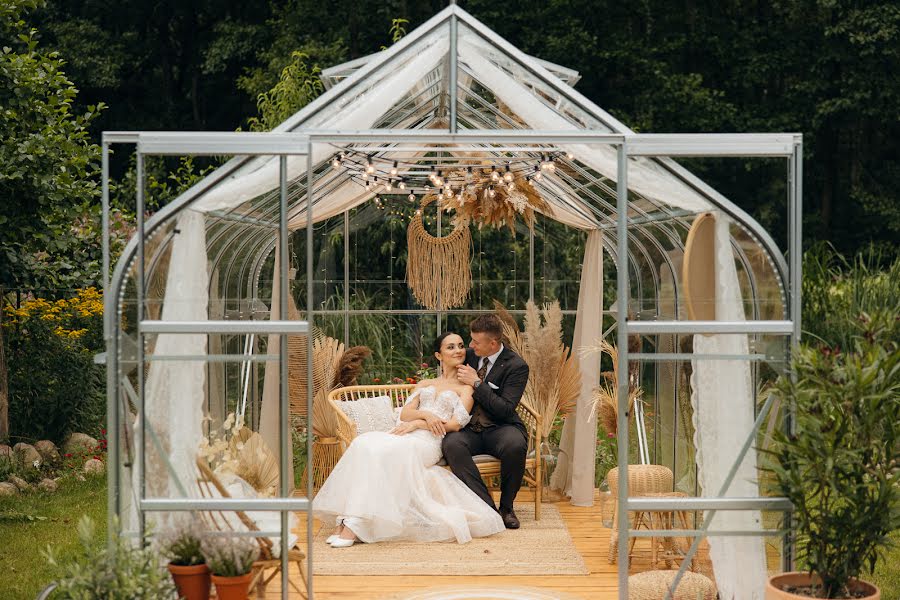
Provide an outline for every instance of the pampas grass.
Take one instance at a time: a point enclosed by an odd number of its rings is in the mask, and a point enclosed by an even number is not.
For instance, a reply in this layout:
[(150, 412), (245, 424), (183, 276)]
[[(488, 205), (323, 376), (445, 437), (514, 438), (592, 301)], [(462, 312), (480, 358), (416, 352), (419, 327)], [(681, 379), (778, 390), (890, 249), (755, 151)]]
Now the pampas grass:
[[(601, 424), (607, 433), (616, 436), (618, 421), (618, 405), (617, 394), (619, 378), (618, 351), (616, 347), (604, 340), (600, 340), (591, 345), (580, 348), (581, 357), (585, 357), (595, 354), (608, 354), (612, 360), (613, 372), (604, 372), (599, 386), (594, 389), (593, 396), (592, 411), (596, 413)], [(643, 396), (643, 391), (640, 386), (630, 383), (628, 397), (628, 414), (632, 414), (631, 407)]]
[(552, 429), (556, 416), (566, 416), (574, 410), (580, 392), (581, 374), (577, 359), (562, 341), (562, 313), (558, 302), (544, 304), (540, 310), (533, 301), (528, 300), (524, 322), (524, 331), (520, 331), (513, 317), (496, 299), (493, 305), (503, 325), (505, 342), (525, 360), (529, 367), (529, 378), (522, 400), (531, 408), (542, 415), (542, 437), (546, 438)]
[(339, 361), (332, 384), (332, 389), (339, 387), (344, 387), (357, 384), (359, 376), (363, 373), (363, 362), (372, 355), (372, 350), (365, 346), (355, 346), (345, 350)]

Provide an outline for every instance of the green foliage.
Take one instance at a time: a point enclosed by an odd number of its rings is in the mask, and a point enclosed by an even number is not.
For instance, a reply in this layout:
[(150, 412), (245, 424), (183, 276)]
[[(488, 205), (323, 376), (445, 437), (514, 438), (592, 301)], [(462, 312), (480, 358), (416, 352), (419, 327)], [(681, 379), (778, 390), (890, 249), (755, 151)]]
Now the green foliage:
[(77, 115), (73, 104), (78, 92), (63, 70), (64, 62), (57, 53), (39, 49), (37, 30), (26, 25), (24, 15), (42, 4), (31, 0), (12, 0), (3, 4), (0, 32), (4, 41), (0, 54), (0, 148), (0, 257), (0, 286), (37, 288), (74, 287), (97, 274), (84, 271), (83, 246), (87, 241), (99, 250), (99, 240), (77, 235), (94, 233), (90, 228), (78, 227), (77, 219), (97, 217), (95, 201), (98, 195), (99, 147), (91, 142), (88, 127), (104, 108), (101, 103)]
[(317, 65), (310, 65), (309, 56), (304, 53), (296, 51), (291, 53), (291, 62), (282, 69), (278, 83), (269, 91), (259, 95), (257, 99), (257, 107), (260, 117), (249, 118), (249, 126), (252, 131), (270, 131), (291, 116), (304, 106), (313, 100), (325, 90), (319, 75), (321, 71)]
[(182, 515), (182, 517), (175, 520), (168, 530), (164, 531), (158, 538), (158, 542), (162, 555), (168, 559), (172, 565), (189, 566), (203, 564), (205, 560), (203, 556), (201, 547), (203, 532), (200, 523), (202, 522), (197, 515)]
[(210, 535), (204, 538), (202, 545), (203, 555), (212, 574), (224, 577), (237, 577), (250, 572), (253, 562), (259, 557), (259, 547), (255, 538), (241, 537), (216, 536)]
[(62, 299), (53, 302), (38, 298), (25, 301), (19, 308), (6, 306), (3, 323), (9, 368), (10, 438), (30, 440), (48, 439), (59, 442), (71, 431), (94, 432), (100, 429), (105, 420), (105, 369), (93, 363), (93, 355), (103, 349), (102, 299), (95, 289), (89, 287), (70, 299)]
[(849, 580), (875, 568), (879, 554), (889, 542), (890, 534), (900, 527), (900, 347), (885, 338), (885, 323), (864, 317), (856, 320), (857, 332), (851, 352), (806, 346), (799, 349), (793, 361), (796, 380), (784, 377), (778, 382), (777, 392), (789, 402), (795, 426), (795, 433), (776, 432), (771, 469), (776, 481), (776, 493), (789, 499), (794, 505), (793, 524), (798, 536), (800, 562), (822, 580), (823, 598), (844, 598)]
[(96, 542), (96, 526), (90, 518), (84, 516), (78, 521), (77, 530), (82, 547), (75, 556), (63, 559), (50, 549), (44, 555), (51, 566), (59, 570), (62, 575), (54, 598), (61, 600), (93, 600), (100, 598), (107, 600), (154, 600), (178, 597), (169, 573), (160, 567), (158, 557), (151, 549), (134, 547), (131, 541), (118, 535), (111, 551), (104, 545), (98, 546)]
[(854, 337), (858, 336), (860, 315), (867, 314), (870, 319), (885, 322), (885, 329), (881, 336), (885, 342), (900, 344), (900, 321), (895, 320), (900, 311), (900, 256), (891, 256), (873, 247), (848, 260), (836, 253), (830, 245), (820, 245), (804, 254), (803, 279), (803, 321), (805, 333), (813, 338), (815, 342), (838, 348), (852, 348)]

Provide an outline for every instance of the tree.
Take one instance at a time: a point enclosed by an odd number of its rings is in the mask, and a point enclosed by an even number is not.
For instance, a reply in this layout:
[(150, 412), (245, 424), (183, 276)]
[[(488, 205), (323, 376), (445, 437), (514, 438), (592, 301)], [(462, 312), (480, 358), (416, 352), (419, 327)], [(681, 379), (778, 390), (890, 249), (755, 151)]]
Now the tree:
[(88, 126), (105, 106), (89, 106), (84, 114), (76, 114), (72, 107), (78, 91), (62, 70), (65, 63), (56, 52), (46, 52), (39, 48), (36, 30), (26, 25), (23, 16), (39, 6), (39, 0), (8, 0), (0, 6), (0, 30), (5, 41), (0, 56), (0, 129), (3, 133), (0, 143), (0, 287), (29, 289), (72, 287), (95, 281), (100, 271), (89, 273), (85, 269), (87, 253), (99, 258), (99, 238), (83, 239), (91, 232), (80, 219), (88, 215), (96, 215), (100, 148), (90, 140)]

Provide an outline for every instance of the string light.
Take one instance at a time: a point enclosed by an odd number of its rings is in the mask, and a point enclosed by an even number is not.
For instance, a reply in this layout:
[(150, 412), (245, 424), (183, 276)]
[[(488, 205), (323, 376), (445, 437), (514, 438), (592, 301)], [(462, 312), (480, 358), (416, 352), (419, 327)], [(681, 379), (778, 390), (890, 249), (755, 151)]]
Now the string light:
[(491, 166), (491, 179), (495, 182), (500, 180), (501, 175), (497, 171), (495, 166)]
[(574, 155), (570, 152), (567, 152), (566, 154), (566, 158), (571, 161), (572, 160), (574, 159)]
[(366, 172), (372, 175), (375, 171), (375, 167), (372, 161), (372, 159), (370, 155), (368, 158), (367, 156), (367, 161)]
[(341, 157), (337, 155), (335, 156), (334, 156), (331, 162), (331, 166), (336, 169), (340, 168), (341, 164)]
[(393, 191), (393, 186), (391, 181), (389, 180), (388, 179), (384, 185), (385, 192), (389, 193)]
[(392, 167), (390, 171), (391, 176), (397, 177), (398, 173), (398, 162), (394, 161)]
[(513, 174), (511, 171), (510, 165), (508, 163), (505, 168), (505, 172), (503, 176), (504, 181), (508, 183), (513, 181)]
[(408, 200), (411, 202), (415, 202), (416, 198), (415, 194), (412, 192), (410, 192), (408, 196)]
[(404, 178), (400, 178), (398, 186), (400, 190), (405, 190), (406, 188), (406, 186)]

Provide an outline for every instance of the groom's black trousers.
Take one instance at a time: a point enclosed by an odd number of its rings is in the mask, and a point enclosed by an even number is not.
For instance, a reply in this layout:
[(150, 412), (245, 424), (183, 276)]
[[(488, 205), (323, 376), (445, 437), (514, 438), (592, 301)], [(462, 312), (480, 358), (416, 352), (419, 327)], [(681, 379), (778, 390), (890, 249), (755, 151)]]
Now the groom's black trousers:
[(443, 455), (454, 474), (489, 505), (496, 509), (494, 502), (472, 458), (479, 454), (489, 454), (499, 459), (501, 463), (501, 487), (500, 510), (507, 511), (512, 509), (514, 500), (521, 486), (524, 474), (527, 449), (527, 438), (517, 426), (507, 424), (486, 428), (479, 433), (467, 428), (446, 434), (442, 443)]

